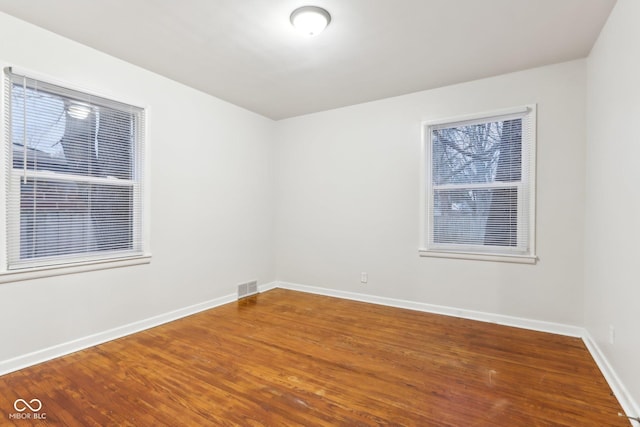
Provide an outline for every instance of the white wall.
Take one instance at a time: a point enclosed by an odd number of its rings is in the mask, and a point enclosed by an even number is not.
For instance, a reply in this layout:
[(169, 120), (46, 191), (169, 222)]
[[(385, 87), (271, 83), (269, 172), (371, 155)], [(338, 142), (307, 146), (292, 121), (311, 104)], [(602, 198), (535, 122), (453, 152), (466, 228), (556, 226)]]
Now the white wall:
[[(301, 284), (573, 325), (583, 325), (583, 247), (586, 66), (584, 60), (580, 60), (295, 118), (277, 122), (277, 234), (276, 267), (279, 280)], [(421, 121), (525, 105), (538, 103), (537, 253), (540, 259), (537, 265), (527, 265), (465, 260), (422, 258), (418, 256), (419, 230), (419, 181)], [(369, 272), (369, 283), (363, 286), (359, 281), (361, 271)]]
[[(640, 3), (636, 0), (619, 0), (592, 51), (588, 61), (587, 155), (586, 182), (587, 187), (585, 237), (585, 322), (588, 330), (617, 373), (623, 380), (637, 406), (640, 401), (640, 281), (638, 277), (638, 241), (640, 234), (640, 134), (637, 129), (640, 122), (640, 58), (638, 44), (640, 40)], [(615, 345), (609, 342), (609, 326), (615, 327)]]
[(273, 122), (262, 117), (0, 13), (0, 65), (26, 68), (117, 99), (139, 103), (148, 108), (148, 136), (151, 183), (151, 248), (153, 256), (151, 264), (19, 282), (0, 284), (0, 366), (2, 361), (194, 304), (235, 293), (235, 284), (255, 279), (262, 283), (275, 280), (273, 252)]

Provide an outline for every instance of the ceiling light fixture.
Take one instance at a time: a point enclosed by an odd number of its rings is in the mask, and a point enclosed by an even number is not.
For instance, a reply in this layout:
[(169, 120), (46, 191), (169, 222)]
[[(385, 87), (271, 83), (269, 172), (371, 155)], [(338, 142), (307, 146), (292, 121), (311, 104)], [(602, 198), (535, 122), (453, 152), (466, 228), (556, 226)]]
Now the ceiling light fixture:
[(303, 6), (293, 11), (290, 17), (291, 23), (297, 31), (307, 36), (315, 36), (324, 30), (329, 24), (331, 20), (331, 17), (327, 10), (316, 6)]

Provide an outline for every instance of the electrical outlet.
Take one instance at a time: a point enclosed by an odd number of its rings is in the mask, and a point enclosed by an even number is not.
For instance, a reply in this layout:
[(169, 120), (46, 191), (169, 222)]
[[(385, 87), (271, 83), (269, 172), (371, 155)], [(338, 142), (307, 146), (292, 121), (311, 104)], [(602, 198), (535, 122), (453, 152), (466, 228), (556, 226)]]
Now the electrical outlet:
[(609, 341), (611, 345), (615, 344), (615, 329), (613, 325), (610, 325), (609, 328)]
[(361, 277), (360, 279), (361, 283), (366, 284), (368, 281), (368, 276), (367, 272), (361, 272)]

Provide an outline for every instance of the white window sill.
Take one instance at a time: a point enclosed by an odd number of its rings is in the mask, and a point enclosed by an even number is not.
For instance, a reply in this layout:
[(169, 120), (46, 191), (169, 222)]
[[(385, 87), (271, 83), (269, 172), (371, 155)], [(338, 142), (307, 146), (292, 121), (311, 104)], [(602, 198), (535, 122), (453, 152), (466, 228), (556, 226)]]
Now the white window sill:
[(0, 271), (0, 284), (19, 281), (49, 277), (84, 272), (124, 267), (136, 265), (147, 264), (151, 263), (151, 254), (145, 254), (145, 255), (133, 257), (81, 263), (40, 267), (18, 270)]
[(528, 255), (517, 255), (495, 254), (466, 253), (462, 252), (432, 251), (433, 250), (420, 249), (418, 254), (422, 257), (450, 258), (455, 259), (475, 260), (512, 263), (529, 264), (536, 264), (538, 258), (536, 256)]

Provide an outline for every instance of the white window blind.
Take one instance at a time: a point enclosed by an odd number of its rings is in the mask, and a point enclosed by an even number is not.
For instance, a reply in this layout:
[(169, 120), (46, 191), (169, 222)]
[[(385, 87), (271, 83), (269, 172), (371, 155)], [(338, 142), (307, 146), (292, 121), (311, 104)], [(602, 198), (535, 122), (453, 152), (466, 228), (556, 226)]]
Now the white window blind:
[(534, 215), (535, 105), (515, 112), (465, 120), (425, 124), (426, 204), (426, 233), (424, 237), (426, 251), (523, 256), (534, 256)]
[(7, 269), (13, 269), (88, 262), (142, 255), (143, 182), (142, 175), (145, 114), (143, 109), (12, 73), (11, 69), (5, 69), (5, 114), (7, 173)]

